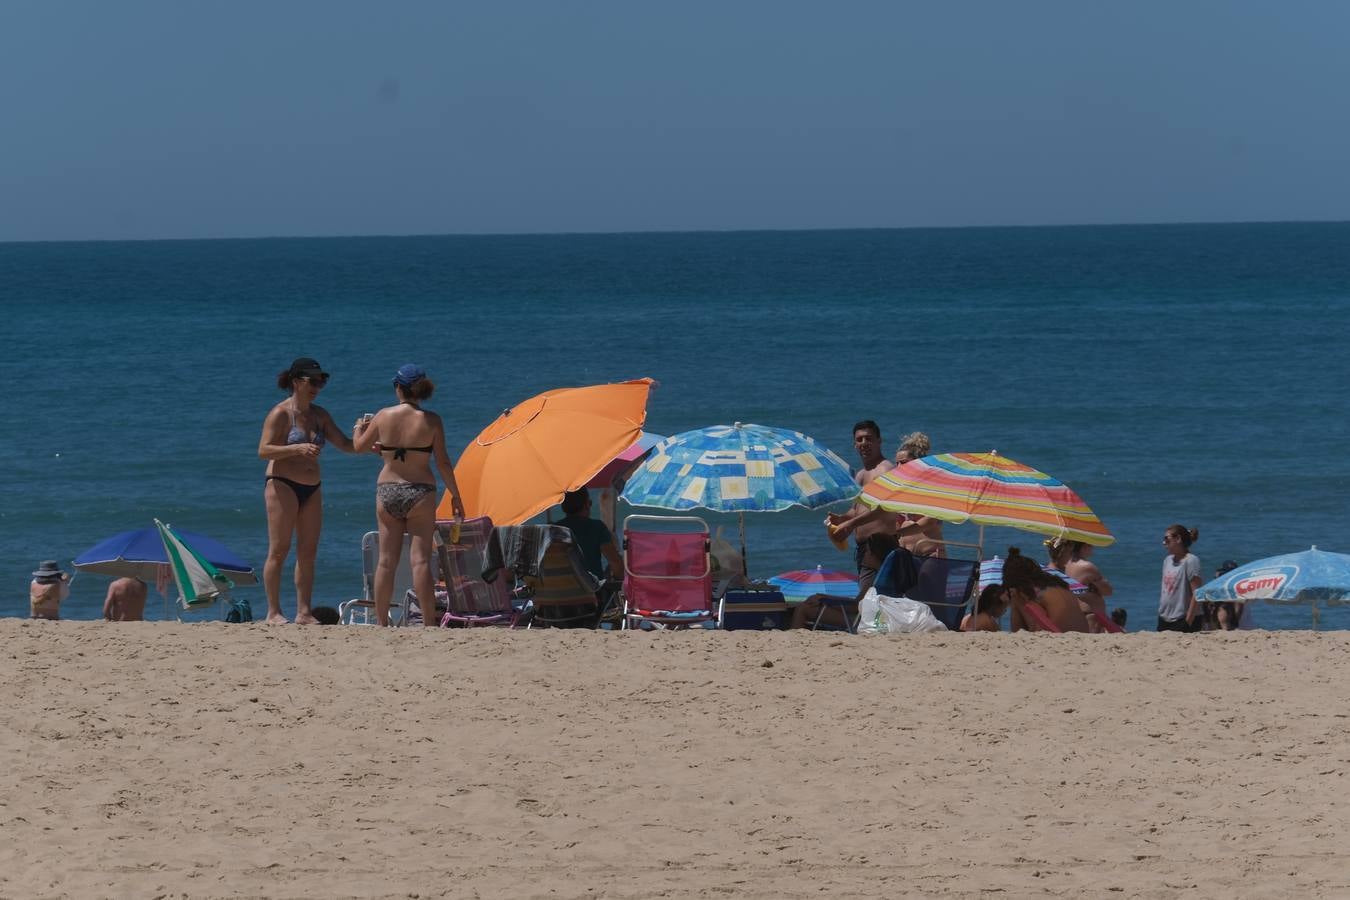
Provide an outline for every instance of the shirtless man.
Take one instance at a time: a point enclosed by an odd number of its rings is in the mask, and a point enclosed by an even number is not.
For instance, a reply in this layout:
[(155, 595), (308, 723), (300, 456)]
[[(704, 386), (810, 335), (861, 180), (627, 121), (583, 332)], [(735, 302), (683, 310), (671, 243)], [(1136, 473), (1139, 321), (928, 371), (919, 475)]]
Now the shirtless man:
[[(843, 538), (852, 533), (855, 543), (855, 561), (859, 575), (860, 595), (873, 585), (877, 569), (865, 563), (867, 539), (874, 534), (896, 534), (896, 517), (894, 513), (879, 508), (875, 509), (856, 501), (847, 514), (829, 514), (828, 521), (836, 537)], [(853, 432), (854, 447), (859, 456), (862, 468), (853, 476), (857, 484), (863, 488), (877, 477), (893, 468), (894, 464), (885, 458), (882, 449), (880, 428), (874, 420), (863, 420), (854, 425)]]
[(133, 577), (124, 577), (115, 580), (110, 584), (105, 600), (103, 610), (104, 619), (110, 621), (142, 621), (147, 595), (147, 586), (145, 582)]

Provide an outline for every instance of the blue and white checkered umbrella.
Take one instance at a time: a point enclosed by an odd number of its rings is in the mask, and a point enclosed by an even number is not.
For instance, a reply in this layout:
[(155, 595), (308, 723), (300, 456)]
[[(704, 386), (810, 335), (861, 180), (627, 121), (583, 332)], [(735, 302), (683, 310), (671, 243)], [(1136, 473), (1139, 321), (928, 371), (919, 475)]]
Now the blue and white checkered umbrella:
[(620, 498), (631, 505), (656, 507), (684, 511), (696, 509), (738, 513), (742, 559), (745, 559), (744, 513), (749, 512), (781, 511), (794, 506), (816, 509), (856, 497), (860, 490), (844, 460), (803, 433), (759, 425), (736, 423), (731, 426), (720, 425), (676, 434), (659, 443), (629, 480)]
[(808, 436), (798, 432), (752, 424), (735, 423), (688, 431), (667, 438), (655, 447), (626, 485), (621, 498), (630, 505), (658, 507), (675, 510), (707, 509), (718, 512), (780, 511), (798, 505), (812, 510), (854, 498), (860, 491), (843, 459)]

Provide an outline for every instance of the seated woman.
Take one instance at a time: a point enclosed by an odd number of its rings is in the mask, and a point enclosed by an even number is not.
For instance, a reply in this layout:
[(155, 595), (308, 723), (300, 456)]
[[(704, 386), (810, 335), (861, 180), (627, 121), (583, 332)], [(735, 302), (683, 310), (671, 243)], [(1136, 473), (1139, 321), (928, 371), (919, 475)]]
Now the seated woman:
[(1053, 624), (1062, 631), (1088, 633), (1088, 623), (1076, 597), (1069, 591), (1064, 581), (1047, 573), (1032, 559), (1022, 556), (1018, 548), (1010, 546), (1003, 568), (1003, 584), (1008, 593), (1011, 604), (1010, 630), (1014, 632), (1021, 630), (1037, 631), (1042, 629), (1023, 610), (1029, 603), (1039, 606)]
[(1090, 630), (1094, 633), (1102, 631), (1095, 614), (1107, 616), (1105, 598), (1111, 596), (1113, 588), (1109, 581), (1104, 577), (1097, 566), (1089, 561), (1093, 548), (1085, 543), (1061, 538), (1050, 538), (1044, 541), (1050, 565), (1086, 586), (1088, 591), (1078, 596), (1079, 605), (1088, 621)]
[[(941, 520), (929, 516), (901, 514), (897, 518), (897, 532), (901, 545), (917, 556), (925, 557), (946, 558), (946, 553)], [(912, 461), (930, 455), (932, 442), (924, 432), (914, 432), (904, 437), (894, 459), (897, 466), (902, 466)], [(946, 574), (944, 569), (941, 574), (944, 579)]]
[[(793, 612), (788, 628), (811, 628), (824, 605), (824, 613), (820, 618), (820, 623), (840, 628), (847, 628), (846, 616), (850, 622), (857, 616), (858, 602), (867, 590), (863, 589), (857, 596), (850, 599), (822, 593), (812, 595), (797, 605)], [(885, 560), (899, 545), (895, 534), (875, 533), (867, 538), (863, 546), (861, 565), (875, 570), (879, 569)], [(822, 603), (823, 599), (844, 602), (829, 605)]]
[(960, 630), (964, 632), (986, 631), (993, 632), (1001, 631), (1000, 619), (1009, 605), (1009, 599), (1003, 584), (992, 584), (984, 588), (977, 599), (974, 612), (966, 615), (962, 620)]

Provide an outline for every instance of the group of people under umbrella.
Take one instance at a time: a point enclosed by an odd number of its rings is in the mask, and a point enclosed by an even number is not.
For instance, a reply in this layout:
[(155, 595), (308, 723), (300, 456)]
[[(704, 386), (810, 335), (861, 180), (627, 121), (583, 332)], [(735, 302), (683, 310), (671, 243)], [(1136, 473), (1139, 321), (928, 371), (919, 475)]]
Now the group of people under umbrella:
[[(986, 526), (1007, 527), (1092, 546), (1107, 546), (1115, 539), (1079, 495), (1054, 477), (993, 452), (932, 454), (894, 467), (861, 485), (843, 459), (808, 435), (782, 428), (738, 423), (696, 429), (661, 439), (643, 432), (651, 379), (548, 391), (506, 410), (468, 445), (453, 470), (465, 516), (486, 516), (499, 525), (521, 524), (559, 503), (566, 493), (590, 487), (601, 488), (611, 524), (618, 498), (635, 507), (655, 507), (682, 514), (699, 510), (738, 514), (742, 561), (745, 557), (745, 514), (774, 512), (796, 507), (821, 510), (851, 501), (891, 513), (980, 525), (979, 556)], [(228, 597), (230, 586), (257, 583), (251, 568), (214, 541), (156, 523), (156, 528), (116, 536), (76, 558), (75, 568), (111, 575), (161, 581), (171, 573), (186, 608)], [(1297, 602), (1326, 605), (1350, 602), (1350, 557), (1316, 551), (1247, 564), (1198, 590), (1198, 600)], [(781, 574), (770, 581), (790, 600), (800, 600), (809, 592), (846, 596), (859, 588), (852, 576), (819, 569)], [(992, 582), (1003, 560), (983, 560), (981, 582)], [(450, 519), (457, 511), (447, 490), (437, 516)], [(1063, 577), (1068, 589), (1084, 588)]]

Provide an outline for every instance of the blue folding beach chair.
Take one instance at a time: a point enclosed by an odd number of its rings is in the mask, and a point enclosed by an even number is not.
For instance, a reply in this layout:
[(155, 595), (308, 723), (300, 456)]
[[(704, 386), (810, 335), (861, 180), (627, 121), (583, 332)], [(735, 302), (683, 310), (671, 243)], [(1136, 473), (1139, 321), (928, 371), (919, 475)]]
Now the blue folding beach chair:
[(901, 547), (890, 554), (879, 569), (874, 583), (878, 592), (884, 596), (907, 597), (924, 603), (929, 606), (935, 617), (950, 630), (959, 631), (962, 618), (973, 597), (979, 574), (979, 560), (915, 555)]

